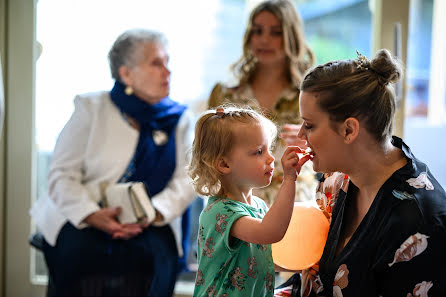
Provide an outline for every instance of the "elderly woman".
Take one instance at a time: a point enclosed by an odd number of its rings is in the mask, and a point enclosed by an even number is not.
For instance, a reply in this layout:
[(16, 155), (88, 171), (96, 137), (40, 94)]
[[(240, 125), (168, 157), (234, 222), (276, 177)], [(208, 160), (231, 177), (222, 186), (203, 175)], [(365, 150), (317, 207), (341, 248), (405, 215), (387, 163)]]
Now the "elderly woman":
[[(194, 119), (187, 109), (169, 98), (170, 74), (164, 36), (156, 32), (135, 28), (121, 34), (114, 43), (109, 53), (109, 64), (115, 83), (111, 90), (80, 95), (75, 98), (75, 111), (59, 136), (53, 155), (49, 173), (49, 196), (38, 200), (31, 213), (46, 241), (43, 251), (55, 289), (54, 294), (58, 296), (103, 295), (172, 296), (176, 277), (178, 255), (182, 254), (180, 242), (181, 232), (179, 221), (181, 215), (196, 195), (185, 170), (187, 162), (186, 154), (192, 144)], [(108, 187), (130, 182), (143, 182), (148, 202), (154, 212), (154, 219), (125, 224), (120, 222), (117, 217), (123, 209), (119, 207), (107, 207), (102, 202)]]
[(301, 85), (300, 108), (304, 122), (299, 134), (313, 151), (313, 167), (315, 171), (326, 173), (322, 179), (318, 192), (319, 204), (331, 221), (327, 242), (318, 267), (303, 271), (301, 280), (297, 274), (292, 289), (297, 296), (388, 296), (446, 296), (446, 275), (443, 268), (446, 262), (446, 193), (425, 164), (414, 156), (402, 139), (391, 135), (396, 102), (392, 84), (398, 81), (402, 73), (401, 67), (388, 50), (380, 50), (371, 61), (361, 55), (355, 60), (334, 61), (314, 68), (306, 75)]

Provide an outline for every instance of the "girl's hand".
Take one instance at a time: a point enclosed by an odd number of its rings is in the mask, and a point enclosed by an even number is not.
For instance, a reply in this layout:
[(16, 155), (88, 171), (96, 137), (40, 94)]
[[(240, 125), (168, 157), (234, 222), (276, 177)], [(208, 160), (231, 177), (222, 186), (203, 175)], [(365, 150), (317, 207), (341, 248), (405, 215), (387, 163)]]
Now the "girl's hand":
[(285, 124), (280, 134), (280, 138), (281, 138), (285, 141), (287, 145), (292, 146), (298, 146), (303, 149), (307, 149), (306, 140), (304, 140), (298, 137), (298, 134), (301, 127), (301, 125), (291, 124)]
[(297, 176), (301, 169), (304, 163), (311, 159), (311, 155), (306, 155), (299, 159), (298, 153), (304, 153), (304, 150), (297, 146), (288, 146), (283, 155), (281, 159), (284, 175), (284, 179), (290, 179), (294, 181), (296, 180)]

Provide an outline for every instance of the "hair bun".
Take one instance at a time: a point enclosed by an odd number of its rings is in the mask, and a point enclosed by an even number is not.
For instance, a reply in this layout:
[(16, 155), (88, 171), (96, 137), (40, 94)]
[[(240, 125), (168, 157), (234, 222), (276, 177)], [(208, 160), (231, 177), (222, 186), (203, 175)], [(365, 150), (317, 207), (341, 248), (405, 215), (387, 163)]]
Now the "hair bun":
[(370, 65), (371, 69), (377, 73), (384, 84), (393, 83), (397, 83), (400, 79), (402, 75), (402, 67), (399, 61), (391, 55), (391, 53), (386, 49), (380, 49), (376, 54), (374, 58), (370, 61)]

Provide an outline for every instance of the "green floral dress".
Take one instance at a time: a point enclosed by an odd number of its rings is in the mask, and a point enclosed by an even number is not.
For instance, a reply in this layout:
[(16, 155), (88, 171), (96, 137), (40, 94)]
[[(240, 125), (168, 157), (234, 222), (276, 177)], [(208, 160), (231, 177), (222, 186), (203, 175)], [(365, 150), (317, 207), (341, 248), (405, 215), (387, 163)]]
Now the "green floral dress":
[[(279, 132), (285, 124), (302, 124), (299, 111), (299, 89), (291, 87), (281, 93), (272, 111), (267, 112), (261, 111), (279, 127)], [(261, 110), (257, 100), (255, 99), (252, 88), (247, 84), (234, 87), (227, 87), (222, 84), (218, 83), (214, 87), (211, 93), (208, 104), (208, 108), (214, 108), (222, 104), (229, 103), (239, 106), (247, 105), (256, 110)], [(286, 148), (286, 144), (278, 138), (273, 149), (273, 154), (275, 158), (275, 169), (273, 178), (271, 184), (267, 187), (254, 190), (255, 195), (265, 200), (270, 206), (278, 191), (283, 179), (283, 171), (280, 161), (283, 153)], [(317, 183), (311, 162), (307, 162), (302, 169), (298, 177), (296, 192), (296, 201), (314, 200), (314, 194), (316, 189)]]
[(198, 268), (195, 285), (194, 297), (214, 296), (218, 297), (257, 296), (255, 297), (273, 296), (274, 288), (274, 267), (270, 245), (252, 244), (230, 236), (230, 230), (234, 222), (241, 217), (248, 216), (261, 219), (266, 213), (268, 209), (264, 201), (253, 196), (253, 206), (244, 203), (221, 197), (210, 197), (207, 206), (201, 213), (199, 222), (198, 245)]

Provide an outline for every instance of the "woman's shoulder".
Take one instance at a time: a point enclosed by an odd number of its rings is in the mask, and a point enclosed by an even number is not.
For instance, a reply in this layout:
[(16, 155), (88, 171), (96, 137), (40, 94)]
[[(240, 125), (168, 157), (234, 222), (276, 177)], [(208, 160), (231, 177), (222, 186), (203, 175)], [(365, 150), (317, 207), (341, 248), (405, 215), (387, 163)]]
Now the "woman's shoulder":
[(426, 171), (418, 171), (411, 177), (405, 180), (405, 189), (396, 188), (392, 191), (392, 195), (396, 198), (402, 200), (415, 200), (413, 204), (420, 216), (425, 226), (437, 227), (446, 231), (446, 194), (444, 190), (433, 176), (428, 168), (426, 166)]
[[(376, 214), (381, 221), (381, 226), (378, 231), (383, 241), (391, 241), (395, 240), (398, 245), (408, 236), (419, 233), (428, 236), (443, 234), (440, 236), (446, 239), (446, 194), (437, 191), (418, 188), (410, 189), (411, 186), (403, 188), (394, 184), (386, 186), (385, 193), (376, 209)], [(404, 181), (399, 184), (403, 185)]]
[(394, 138), (395, 142), (400, 142), (397, 146), (403, 151), (408, 162), (405, 166), (396, 171), (390, 180), (390, 186), (391, 196), (396, 199), (395, 201), (402, 203), (406, 202), (412, 205), (412, 209), (418, 213), (422, 221), (425, 225), (436, 226), (446, 230), (446, 193), (440, 184), (433, 175), (426, 164), (415, 157), (410, 150), (408, 146), (399, 139)]
[(214, 87), (212, 89), (211, 93), (209, 97), (208, 103), (208, 107), (212, 108), (218, 106), (223, 102), (225, 95), (227, 92), (227, 87), (221, 83), (219, 82), (220, 83), (216, 83)]
[[(248, 99), (252, 96), (249, 91), (250, 91), (249, 87), (246, 85), (233, 84), (231, 85), (220, 82), (218, 82), (213, 88), (209, 97), (208, 104), (208, 108), (213, 108), (226, 103), (233, 103), (237, 104), (240, 98)], [(241, 102), (244, 103), (246, 102)]]
[(211, 93), (219, 94), (220, 93), (231, 93), (235, 92), (241, 88), (241, 85), (237, 83), (231, 83), (217, 82), (213, 87)]
[(97, 91), (95, 92), (90, 92), (77, 95), (76, 96), (74, 100), (75, 106), (84, 106), (84, 107), (92, 109), (96, 108), (103, 107), (104, 104), (111, 104), (110, 93), (109, 91)]

